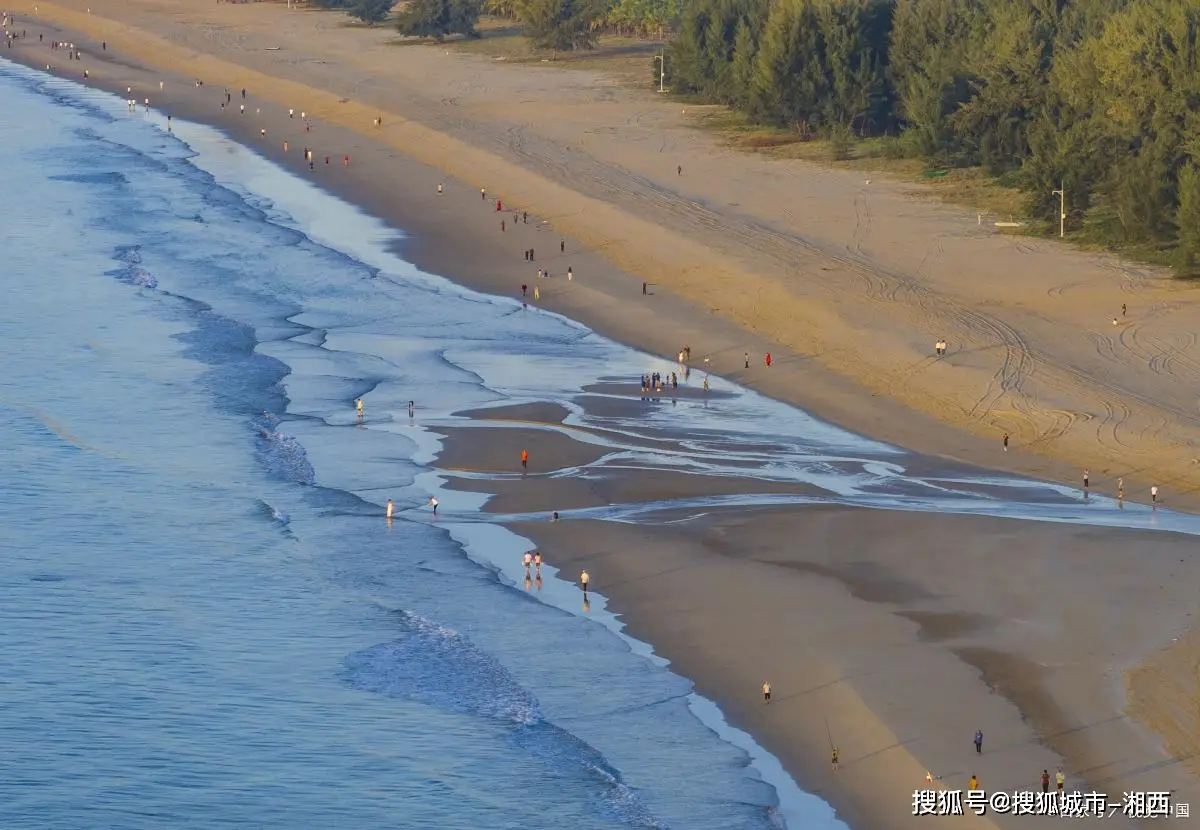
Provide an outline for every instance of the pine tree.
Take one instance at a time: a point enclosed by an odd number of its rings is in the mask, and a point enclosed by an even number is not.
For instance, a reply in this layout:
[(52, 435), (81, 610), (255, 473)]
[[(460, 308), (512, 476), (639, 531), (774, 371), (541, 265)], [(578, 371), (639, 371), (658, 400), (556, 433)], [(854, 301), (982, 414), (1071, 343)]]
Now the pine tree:
[(471, 37), (479, 37), (475, 27), (480, 13), (480, 0), (412, 0), (398, 18), (397, 27), (402, 35), (418, 37), (431, 37), (440, 40), (450, 34), (461, 34)]
[(1175, 251), (1175, 264), (1180, 273), (1190, 276), (1196, 274), (1200, 261), (1200, 169), (1192, 161), (1180, 168), (1177, 182), (1178, 206), (1175, 217), (1175, 224), (1178, 228), (1177, 245)]

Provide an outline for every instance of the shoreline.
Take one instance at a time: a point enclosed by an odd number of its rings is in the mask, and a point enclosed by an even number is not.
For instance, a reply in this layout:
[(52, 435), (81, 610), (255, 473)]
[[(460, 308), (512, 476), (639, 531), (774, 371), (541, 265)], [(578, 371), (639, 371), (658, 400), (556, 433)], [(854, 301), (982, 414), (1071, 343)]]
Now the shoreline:
[[(1117, 477), (1124, 477), (1128, 501), (1141, 501), (1152, 483), (1162, 485), (1165, 502), (1177, 510), (1200, 512), (1200, 470), (1187, 457), (1191, 423), (1173, 422), (1172, 450), (1159, 443), (1163, 415), (1148, 426), (1140, 409), (1152, 400), (1142, 393), (1112, 392), (1121, 402), (1104, 401), (1104, 422), (1065, 396), (1074, 393), (1062, 376), (1055, 379), (1039, 404), (1027, 392), (1007, 410), (999, 398), (987, 404), (1002, 424), (1012, 418), (1054, 422), (1034, 435), (1014, 420), (1011, 452), (998, 446), (1002, 428), (962, 419), (968, 406), (942, 399), (931, 388), (992, 398), (1011, 394), (1005, 374), (1012, 360), (1029, 361), (1025, 345), (962, 345), (952, 356), (965, 358), (953, 376), (924, 377), (937, 368), (911, 342), (888, 339), (899, 332), (872, 332), (867, 339), (884, 336), (874, 354), (912, 355), (912, 365), (877, 365), (873, 380), (838, 362), (851, 359), (829, 341), (856, 342), (863, 331), (853, 335), (816, 296), (802, 305), (822, 319), (795, 320), (785, 328), (824, 340), (796, 344), (747, 317), (739, 297), (711, 297), (694, 275), (651, 282), (651, 299), (640, 299), (641, 274), (670, 276), (679, 269), (685, 240), (636, 217), (623, 220), (618, 206), (576, 193), (559, 181), (539, 180), (493, 152), (375, 106), (195, 51), (189, 43), (173, 45), (144, 30), (72, 9), (83, 2), (40, 3), (42, 16), (108, 35), (114, 51), (127, 48), (138, 60), (158, 65), (187, 58), (198, 72), (248, 85), (255, 101), (270, 105), (259, 120), (271, 127), (267, 146), (260, 146), (253, 129), (214, 112), (216, 95), (205, 94), (208, 106), (190, 103), (186, 89), (170, 104), (186, 117), (214, 125), (278, 161), (297, 168), (295, 146), (290, 156), (271, 144), (292, 124), (277, 118), (284, 100), (311, 100), (316, 143), (350, 150), (355, 163), (321, 184), (412, 235), (403, 244), (405, 258), (431, 273), (446, 273), (479, 290), (513, 296), (522, 283), (533, 285), (535, 268), (516, 259), (527, 244), (537, 247), (538, 262), (558, 275), (542, 284), (542, 308), (561, 313), (616, 341), (657, 354), (673, 355), (682, 343), (702, 343), (714, 372), (850, 430), (928, 455), (1075, 486), (1087, 465), (1095, 492), (1115, 491)], [(532, 225), (501, 236), (496, 216), (467, 207), (488, 178), (512, 184), (508, 204), (530, 209)], [(246, 23), (288, 19), (295, 38), (331, 19), (313, 11), (284, 19), (277, 7), (247, 6), (210, 13), (243, 15)], [(1068, 455), (1093, 463), (1064, 463), (1060, 442), (1085, 440), (1080, 431), (1091, 421), (1098, 431), (1089, 450)], [(745, 287), (784, 309), (801, 308), (765, 277)], [(999, 357), (1008, 350), (994, 379), (965, 364), (978, 356)], [(1156, 318), (1177, 307), (1180, 285), (1153, 288), (1174, 293), (1154, 305)], [(704, 253), (714, 270), (745, 275), (725, 254)], [(1038, 354), (1035, 368), (1017, 368), (1037, 378), (1050, 370), (1044, 355)], [(566, 286), (558, 279), (569, 263), (580, 277)], [(763, 372), (758, 364), (765, 351), (776, 356), (774, 368)], [(268, 61), (239, 47), (247, 65)], [(554, 249), (560, 237), (571, 244), (565, 257)], [(468, 171), (476, 183), (462, 182), (449, 174)], [(636, 259), (647, 250), (643, 241), (659, 252), (656, 258)], [(599, 237), (607, 226), (629, 238)], [(383, 113), (387, 124), (372, 131), (375, 113)], [(754, 355), (750, 371), (742, 368), (742, 352)], [(443, 199), (433, 197), (439, 181), (448, 187)], [(1191, 358), (1183, 356), (1169, 362), (1186, 368)], [(403, 199), (396, 199), (396, 181), (405, 183)], [(122, 9), (117, 17), (138, 16), (142, 11)], [(191, 5), (180, 14), (210, 14)], [(17, 11), (32, 11), (33, 3), (17, 3)], [(134, 6), (152, 8), (157, 0), (142, 0)], [(375, 37), (360, 31), (335, 37)], [(488, 235), (492, 254), (481, 256)], [(1073, 384), (1085, 377), (1076, 366)], [(430, 165), (436, 159), (448, 173)]]
[[(508, 293), (503, 288), (523, 279), (532, 283), (526, 274), (527, 269), (519, 269), (515, 266), (495, 267), (496, 259), (480, 255), (478, 249), (460, 251), (456, 241), (461, 245), (462, 238), (494, 223), (495, 216), (490, 213), (480, 216), (475, 224), (468, 228), (459, 223), (462, 214), (457, 211), (472, 200), (473, 188), (458, 182), (452, 195), (449, 191), (451, 180), (438, 172), (405, 159), (401, 178), (414, 185), (417, 192), (431, 194), (438, 181), (447, 183), (447, 196), (457, 197), (453, 207), (438, 207), (436, 201), (427, 196), (413, 200), (415, 204), (402, 207), (394, 205), (394, 191), (389, 193), (389, 182), (372, 181), (375, 165), (385, 163), (398, 164), (394, 159), (389, 159), (390, 150), (385, 147), (371, 147), (361, 141), (353, 131), (321, 124), (319, 134), (322, 139), (332, 141), (342, 138), (349, 144), (357, 141), (353, 165), (340, 171), (351, 174), (331, 183), (321, 179), (320, 184), (340, 196), (365, 207), (370, 212), (383, 216), (400, 216), (403, 220), (407, 214), (416, 214), (412, 222), (395, 223), (400, 227), (414, 230), (414, 236), (403, 245), (404, 257), (418, 266), (433, 273), (454, 273), (457, 279), (460, 271), (474, 276), (464, 276), (461, 281), (473, 287), (496, 293)], [(205, 90), (205, 104), (189, 102), (190, 88), (179, 76), (173, 76), (182, 88), (177, 101), (173, 89), (160, 96), (182, 117), (211, 125), (230, 134), (237, 140), (290, 167), (295, 167), (296, 154), (294, 146), (290, 154), (286, 154), (277, 146), (260, 147), (255, 143), (253, 127), (218, 123), (213, 124), (211, 115), (204, 115), (214, 96), (215, 90)], [(664, 303), (649, 311), (641, 308), (636, 316), (659, 341), (660, 353), (671, 353), (673, 343), (680, 342), (677, 331), (695, 331), (694, 323), (688, 322), (688, 318), (699, 314), (698, 310), (686, 300), (664, 294), (660, 296), (671, 304), (664, 316), (669, 323), (677, 324), (678, 328), (662, 333), (667, 327), (659, 317)], [(105, 81), (110, 83), (112, 92), (120, 87), (119, 72), (137, 73), (139, 69), (122, 65), (113, 60), (108, 71), (92, 72), (94, 77), (89, 79), (99, 86)], [(555, 307), (553, 300), (559, 284), (556, 277), (550, 281), (556, 287), (547, 287), (545, 293), (549, 309), (576, 319), (583, 317), (567, 309), (581, 300), (563, 296), (563, 308)], [(586, 263), (576, 267), (576, 272), (582, 276), (589, 267), (610, 269), (599, 256), (592, 258), (572, 257), (572, 263)], [(270, 134), (278, 136), (275, 125), (281, 130), (289, 126), (287, 116), (280, 112), (270, 115)], [(731, 690), (727, 680), (711, 679), (707, 683), (722, 688), (725, 698), (737, 700), (739, 693)], [(627, 287), (638, 283), (636, 278), (611, 274), (608, 278)], [(632, 620), (641, 620), (641, 625), (649, 627), (647, 612), (627, 611)], [(623, 608), (634, 603), (632, 596), (618, 597), (613, 601)], [(808, 761), (804, 766), (811, 767), (815, 776), (825, 764)], [(502, 243), (518, 253), (518, 241), (505, 238)], [(628, 297), (613, 298), (613, 306), (628, 303)], [(539, 527), (529, 530), (535, 540), (544, 533)], [(563, 543), (548, 540), (547, 548), (567, 546)], [(735, 335), (741, 337), (743, 343), (748, 338), (735, 332), (727, 336), (731, 345)], [(862, 828), (872, 827), (864, 814)], [(925, 427), (936, 432), (939, 428), (931, 422)], [(600, 326), (595, 326), (597, 332), (612, 336)], [(542, 245), (546, 233), (541, 231), (538, 240)], [(676, 644), (673, 649), (686, 650), (686, 645)], [(144, 78), (152, 76), (150, 70), (142, 70)], [(457, 226), (457, 231), (447, 231), (446, 225)], [(861, 397), (861, 392), (852, 392), (856, 400)], [(753, 734), (761, 734), (761, 728), (755, 728)], [(746, 723), (753, 719), (748, 715), (744, 715)], [(370, 205), (373, 201), (378, 205), (378, 210)], [(617, 341), (629, 342), (617, 335)], [(550, 264), (558, 272), (558, 264)], [(584, 323), (592, 327), (588, 320), (582, 319)], [(445, 248), (446, 252), (440, 253), (436, 250)], [(648, 642), (659, 642), (651, 637)], [(486, 233), (497, 229), (478, 231)], [(1178, 505), (1172, 504), (1172, 509), (1178, 509)], [(736, 351), (742, 348), (729, 346)], [(428, 231), (423, 230), (423, 226), (429, 226)], [(806, 411), (814, 411), (805, 405)], [(988, 467), (999, 466), (987, 463)], [(539, 257), (539, 262), (547, 261)], [(776, 351), (782, 356), (784, 352)], [(994, 451), (990, 454), (1000, 455)]]

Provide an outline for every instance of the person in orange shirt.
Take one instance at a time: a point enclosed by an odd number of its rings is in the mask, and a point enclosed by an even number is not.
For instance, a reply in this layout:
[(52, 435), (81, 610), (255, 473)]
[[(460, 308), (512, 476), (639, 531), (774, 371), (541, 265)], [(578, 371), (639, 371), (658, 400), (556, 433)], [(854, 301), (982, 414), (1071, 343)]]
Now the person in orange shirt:
[(526, 449), (522, 449), (520, 456), (521, 463), (523, 470), (527, 470), (527, 467), (529, 455)]

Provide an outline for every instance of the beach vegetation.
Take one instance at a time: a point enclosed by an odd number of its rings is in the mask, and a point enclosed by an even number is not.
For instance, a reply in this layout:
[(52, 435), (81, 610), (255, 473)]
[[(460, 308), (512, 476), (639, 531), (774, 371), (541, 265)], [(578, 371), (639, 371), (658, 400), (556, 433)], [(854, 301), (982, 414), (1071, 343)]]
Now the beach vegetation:
[(595, 47), (597, 25), (608, 11), (608, 0), (518, 0), (517, 5), (518, 18), (525, 27), (527, 36), (535, 46), (560, 51), (570, 51)]
[(953, 181), (992, 179), (1000, 189), (1023, 193), (1021, 212), (1034, 229), (1058, 232), (1059, 203), (1052, 190), (1066, 190), (1068, 230), (1081, 241), (1130, 250), (1191, 272), (1200, 259), (1200, 0), (745, 0), (688, 0), (666, 52), (667, 81), (673, 92), (692, 101), (724, 104), (739, 114), (742, 140), (766, 142), (775, 153), (786, 144), (819, 145), (836, 160), (866, 156), (898, 162), (904, 159)]
[(472, 38), (480, 37), (477, 27), (481, 9), (480, 0), (411, 0), (397, 17), (397, 27), (402, 35), (440, 40), (449, 35), (457, 34)]
[(354, 17), (369, 25), (373, 26), (385, 20), (390, 14), (397, 0), (353, 0), (348, 9), (349, 13)]

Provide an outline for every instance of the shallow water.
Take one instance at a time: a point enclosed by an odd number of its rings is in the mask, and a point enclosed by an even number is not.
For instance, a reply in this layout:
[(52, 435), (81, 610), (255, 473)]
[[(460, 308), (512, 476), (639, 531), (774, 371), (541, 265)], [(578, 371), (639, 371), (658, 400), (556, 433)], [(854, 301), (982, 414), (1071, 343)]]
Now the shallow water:
[[(798, 792), (766, 754), (720, 724), (720, 715), (642, 646), (622, 638), (597, 597), (588, 618), (550, 568), (539, 602), (517, 585), (522, 541), (479, 512), (485, 497), (453, 492), (430, 466), (440, 447), (439, 426), (473, 424), (453, 413), (474, 408), (551, 400), (571, 409), (566, 430), (585, 428), (611, 451), (594, 464), (562, 475), (592, 475), (605, 466), (646, 467), (814, 484), (828, 497), (751, 495), (576, 511), (616, 521), (640, 521), (663, 509), (694, 516), (724, 505), (824, 502), (1196, 531), (1197, 520), (1034, 482), (931, 465), (714, 378), (714, 394), (645, 407), (595, 407), (594, 383), (676, 367), (604, 340), (575, 323), (421, 273), (389, 253), (393, 232), (213, 131), (182, 123), (168, 137), (156, 115), (129, 116), (119, 100), (0, 62), (0, 111), (22, 117), (0, 117), (0, 181), (21, 202), (0, 227), (6, 253), (0, 436), (12, 462), (0, 467), (0, 543), (7, 565), (0, 589), (0, 643), (9, 668), (0, 730), (0, 826), (288, 826), (419, 827), (620, 827), (731, 828), (839, 826), (825, 805)], [(399, 507), (396, 522), (384, 523), (380, 507), (390, 496)], [(366, 422), (356, 425), (351, 401), (365, 398)], [(437, 523), (424, 507), (431, 494), (443, 502)]]

